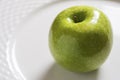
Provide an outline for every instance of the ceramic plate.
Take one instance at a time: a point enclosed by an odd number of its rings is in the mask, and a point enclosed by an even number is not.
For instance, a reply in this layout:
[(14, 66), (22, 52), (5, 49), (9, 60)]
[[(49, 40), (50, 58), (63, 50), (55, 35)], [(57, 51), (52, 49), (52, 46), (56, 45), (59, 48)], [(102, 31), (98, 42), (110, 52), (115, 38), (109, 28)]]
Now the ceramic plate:
[[(120, 80), (119, 73), (120, 75), (120, 57), (119, 59), (120, 53), (119, 55), (120, 49), (120, 4), (119, 2), (103, 1), (57, 1), (46, 5), (39, 8), (35, 11), (30, 14), (25, 20), (20, 23), (15, 33), (14, 37), (10, 40), (9, 49), (9, 53), (11, 53), (11, 55), (9, 57), (11, 61), (11, 67), (12, 67), (18, 71), (25, 80)], [(87, 5), (96, 7), (104, 12), (108, 17), (110, 19), (113, 31), (113, 39), (114, 39), (113, 43), (113, 47), (109, 57), (108, 58), (104, 64), (97, 70), (92, 72), (86, 73), (74, 73), (66, 70), (61, 67), (57, 64), (55, 62), (49, 50), (48, 43), (48, 36), (49, 30), (54, 19), (58, 13), (67, 8), (72, 6), (76, 6), (77, 5)]]

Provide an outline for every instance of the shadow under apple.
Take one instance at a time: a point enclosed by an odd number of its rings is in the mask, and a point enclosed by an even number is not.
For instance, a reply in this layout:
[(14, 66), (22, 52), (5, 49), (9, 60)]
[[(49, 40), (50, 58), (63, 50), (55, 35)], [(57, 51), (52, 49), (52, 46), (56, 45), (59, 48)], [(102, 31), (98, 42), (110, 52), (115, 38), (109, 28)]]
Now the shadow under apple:
[(62, 67), (55, 63), (51, 66), (51, 67), (46, 73), (43, 77), (43, 79), (41, 80), (97, 80), (98, 78), (97, 79), (99, 71), (100, 70), (91, 71), (93, 72), (83, 73), (77, 73), (71, 72), (62, 68)]

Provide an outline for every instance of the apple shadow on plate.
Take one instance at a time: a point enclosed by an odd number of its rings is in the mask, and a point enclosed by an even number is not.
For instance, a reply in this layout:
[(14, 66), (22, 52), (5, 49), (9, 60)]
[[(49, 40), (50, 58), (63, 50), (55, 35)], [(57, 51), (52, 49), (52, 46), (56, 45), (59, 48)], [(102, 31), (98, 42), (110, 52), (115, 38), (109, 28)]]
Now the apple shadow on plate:
[(66, 70), (57, 64), (55, 62), (47, 72), (46, 71), (45, 77), (44, 75), (42, 80), (97, 80), (98, 75), (99, 71), (98, 69), (94, 71), (86, 73), (77, 73), (71, 72), (67, 70)]

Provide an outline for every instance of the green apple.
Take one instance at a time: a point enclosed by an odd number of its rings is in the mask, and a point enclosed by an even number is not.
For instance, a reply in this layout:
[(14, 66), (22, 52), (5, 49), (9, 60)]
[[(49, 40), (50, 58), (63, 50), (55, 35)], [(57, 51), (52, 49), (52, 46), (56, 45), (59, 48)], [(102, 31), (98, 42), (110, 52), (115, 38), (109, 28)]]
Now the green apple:
[(49, 35), (49, 44), (50, 50), (57, 63), (69, 70), (75, 72), (87, 72), (92, 71), (99, 68), (105, 61), (109, 54), (111, 50), (112, 44), (112, 32), (110, 22), (104, 13), (98, 9), (94, 8), (96, 7), (86, 6), (75, 6), (64, 10), (58, 14), (53, 23), (50, 30)]

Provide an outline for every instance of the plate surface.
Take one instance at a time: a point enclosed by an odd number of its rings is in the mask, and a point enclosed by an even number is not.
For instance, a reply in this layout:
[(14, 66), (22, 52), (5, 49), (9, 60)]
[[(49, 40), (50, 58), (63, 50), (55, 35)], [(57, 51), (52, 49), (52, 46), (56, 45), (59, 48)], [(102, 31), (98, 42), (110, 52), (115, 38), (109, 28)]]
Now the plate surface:
[[(12, 44), (11, 50), (10, 50), (13, 55), (12, 58), (12, 63), (15, 67), (18, 71), (19, 70), (26, 80), (119, 80), (120, 78), (119, 76), (120, 72), (120, 68), (119, 70), (120, 64), (120, 57), (119, 59), (120, 53), (119, 55), (120, 49), (120, 24), (120, 3), (118, 3), (107, 1), (62, 1), (57, 1), (59, 2), (54, 2), (40, 8), (39, 8), (35, 11), (20, 24), (19, 27), (16, 32), (15, 39), (15, 40), (11, 42)], [(77, 5), (88, 5), (96, 7), (104, 12), (108, 17), (110, 19), (113, 31), (114, 40), (113, 43), (113, 47), (110, 55), (106, 61), (101, 67), (101, 68), (95, 71), (88, 73), (81, 73), (77, 74), (77, 73), (70, 72), (62, 68), (54, 62), (54, 61), (49, 51), (48, 42), (48, 36), (49, 30), (54, 19), (58, 13), (67, 8), (72, 6), (76, 6)]]

